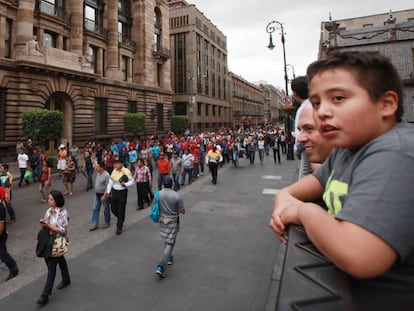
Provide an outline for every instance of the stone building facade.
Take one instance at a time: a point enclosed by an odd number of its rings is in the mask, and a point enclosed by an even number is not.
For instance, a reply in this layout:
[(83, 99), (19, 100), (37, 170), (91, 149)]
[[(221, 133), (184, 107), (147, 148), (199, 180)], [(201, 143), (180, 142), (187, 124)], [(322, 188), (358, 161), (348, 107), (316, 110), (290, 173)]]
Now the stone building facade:
[(319, 55), (322, 56), (329, 52), (334, 50), (347, 51), (375, 51), (389, 57), (399, 72), (403, 85), (403, 92), (404, 112), (403, 119), (410, 122), (414, 122), (414, 9), (407, 10), (341, 20), (331, 20), (321, 23), (321, 36), (319, 50)]
[(259, 86), (263, 90), (264, 100), (264, 119), (265, 123), (280, 127), (283, 123), (286, 117), (286, 113), (284, 112), (282, 107), (283, 99), (285, 95), (282, 91), (270, 84), (261, 83)]
[(230, 101), (232, 109), (232, 116), (235, 128), (255, 126), (264, 126), (267, 122), (265, 115), (265, 107), (266, 103), (264, 90), (258, 85), (249, 82), (240, 76), (229, 71), (230, 83)]
[(232, 119), (228, 88), (227, 45), (227, 38), (208, 18), (193, 5), (181, 0), (169, 0), (170, 12), (171, 56), (171, 81), (174, 92), (173, 101), (173, 115), (186, 115), (191, 120), (193, 131), (197, 132), (224, 127), (232, 126), (231, 117)]
[[(61, 141), (82, 145), (92, 137), (101, 142), (107, 142), (124, 134), (123, 117), (127, 112), (142, 112), (146, 114), (146, 135), (169, 128), (169, 117), (172, 112), (172, 99), (170, 59), (169, 6), (166, 0), (0, 0), (0, 157), (5, 158), (13, 154), (16, 141), (28, 139), (22, 136), (21, 113), (35, 108), (62, 110), (64, 117), (64, 127)], [(54, 155), (57, 141), (44, 145), (47, 154)]]

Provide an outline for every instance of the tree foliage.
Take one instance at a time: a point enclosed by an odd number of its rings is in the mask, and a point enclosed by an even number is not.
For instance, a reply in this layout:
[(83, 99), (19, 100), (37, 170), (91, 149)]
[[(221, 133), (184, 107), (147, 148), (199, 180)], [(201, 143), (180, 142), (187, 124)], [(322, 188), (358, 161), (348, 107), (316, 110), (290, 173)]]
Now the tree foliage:
[(184, 133), (189, 126), (189, 119), (187, 116), (175, 115), (177, 116), (172, 116), (170, 120), (171, 124), (171, 132), (172, 130), (175, 134), (180, 135), (184, 134)]
[(61, 138), (63, 127), (63, 113), (60, 111), (41, 109), (37, 109), (28, 111), (22, 113), (22, 132), (25, 137), (33, 139), (34, 141), (43, 142), (50, 140), (56, 140)]
[(125, 114), (124, 119), (124, 128), (125, 132), (135, 134), (133, 135), (138, 135), (143, 134), (141, 133), (145, 131), (146, 126), (145, 121), (145, 114), (140, 112), (138, 113), (129, 113)]

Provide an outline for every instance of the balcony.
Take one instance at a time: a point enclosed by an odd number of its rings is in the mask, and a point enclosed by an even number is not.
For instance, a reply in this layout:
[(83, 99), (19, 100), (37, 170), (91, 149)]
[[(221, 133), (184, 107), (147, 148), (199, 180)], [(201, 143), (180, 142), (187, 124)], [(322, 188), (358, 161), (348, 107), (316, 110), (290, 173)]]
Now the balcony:
[(74, 53), (67, 51), (50, 47), (43, 47), (38, 50), (31, 50), (26, 44), (26, 48), (22, 51), (21, 55), (17, 55), (16, 58), (17, 64), (21, 66), (37, 68), (46, 68), (50, 67), (59, 68), (59, 71), (76, 72), (80, 74), (94, 74), (94, 70), (88, 56), (80, 56)]
[(153, 46), (153, 56), (158, 59), (164, 62), (165, 61), (169, 59), (170, 59), (171, 55), (170, 50), (164, 47), (157, 43), (156, 42)]
[(107, 29), (106, 29), (99, 25), (93, 20), (92, 20), (85, 18), (84, 21), (84, 27), (86, 30), (101, 34), (102, 35), (105, 37), (107, 37), (108, 33)]

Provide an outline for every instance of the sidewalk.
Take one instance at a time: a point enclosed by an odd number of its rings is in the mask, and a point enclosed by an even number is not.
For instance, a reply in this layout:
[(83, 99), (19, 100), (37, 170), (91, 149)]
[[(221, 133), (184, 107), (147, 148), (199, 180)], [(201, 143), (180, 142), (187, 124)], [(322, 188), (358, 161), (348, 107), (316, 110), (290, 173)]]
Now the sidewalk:
[[(148, 209), (136, 212), (136, 195), (133, 189), (129, 192), (126, 224), (122, 235), (116, 236), (112, 224), (109, 229), (86, 232), (91, 213), (89, 206), (91, 193), (69, 199), (71, 208), (71, 246), (67, 256), (72, 285), (62, 290), (54, 290), (46, 307), (51, 310), (157, 310), (181, 311), (190, 310), (222, 311), (265, 310), (272, 272), (279, 244), (268, 226), (274, 194), (265, 194), (267, 189), (279, 189), (294, 181), (297, 161), (286, 161), (277, 166), (269, 156), (264, 165), (249, 165), (247, 159), (242, 159), (240, 168), (236, 169), (229, 165), (219, 170), (218, 185), (212, 185), (208, 173), (189, 186), (185, 186), (179, 193), (183, 196), (187, 213), (181, 217), (181, 228), (174, 253), (175, 263), (167, 268), (167, 278), (160, 280), (155, 273), (155, 267), (162, 252), (161, 242), (158, 238), (158, 227), (148, 218)], [(46, 278), (45, 272), (0, 301), (0, 310), (36, 310), (35, 302), (39, 296)], [(80, 216), (88, 197), (87, 218), (82, 222)], [(94, 239), (103, 238), (95, 246), (87, 247)], [(11, 286), (25, 276), (20, 275), (6, 286)], [(60, 272), (58, 271), (54, 287), (60, 282)], [(86, 237), (81, 240), (79, 232)]]

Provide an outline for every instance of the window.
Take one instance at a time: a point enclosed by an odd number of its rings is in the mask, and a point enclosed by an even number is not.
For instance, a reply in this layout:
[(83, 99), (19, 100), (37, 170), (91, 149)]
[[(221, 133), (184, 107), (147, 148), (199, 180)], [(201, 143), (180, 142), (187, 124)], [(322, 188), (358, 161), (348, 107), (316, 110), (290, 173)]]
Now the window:
[(212, 105), (212, 116), (216, 116), (216, 106), (214, 105)]
[(6, 19), (5, 40), (5, 44), (4, 57), (6, 58), (10, 58), (11, 56), (11, 38), (12, 24), (12, 20), (10, 19)]
[(363, 28), (365, 28), (373, 27), (373, 24), (371, 23), (367, 24), (365, 24), (364, 23)]
[(46, 31), (44, 33), (43, 46), (45, 47), (49, 47), (56, 48), (56, 42), (57, 34), (52, 32)]
[(197, 115), (200, 116), (201, 116), (202, 110), (202, 105), (199, 101), (197, 104)]
[(104, 4), (103, 0), (85, 0), (84, 3), (85, 3), (84, 8), (84, 26), (87, 30), (100, 33), (105, 34), (105, 32), (102, 26), (103, 26), (103, 16), (105, 4)]
[(35, 9), (41, 12), (46, 14), (58, 16), (60, 18), (66, 18), (67, 16), (66, 12), (65, 11), (65, 0), (36, 0), (35, 5)]
[(176, 74), (175, 83), (175, 93), (181, 93), (185, 92), (186, 76), (186, 68), (185, 57), (186, 49), (185, 38), (185, 34), (177, 34), (174, 36), (175, 44), (175, 70)]
[(106, 133), (107, 125), (107, 99), (105, 98), (96, 98), (95, 101), (95, 134), (104, 134)]
[(122, 56), (121, 67), (123, 81), (127, 81), (128, 77), (128, 57), (124, 56)]
[(137, 113), (137, 102), (135, 101), (128, 101), (128, 112), (131, 113)]
[(211, 105), (207, 104), (205, 106), (205, 115), (208, 116), (209, 114), (209, 106)]
[(91, 64), (92, 69), (93, 68), (95, 74), (97, 71), (97, 47), (91, 46), (89, 48), (89, 56)]
[(129, 1), (123, 0), (119, 0), (118, 3), (118, 41), (121, 43), (131, 43), (131, 30), (132, 18), (131, 20), (130, 14)]
[(154, 11), (154, 47), (156, 50), (157, 52), (161, 47), (161, 39), (162, 29), (161, 12), (159, 8), (157, 6)]
[(95, 31), (96, 27), (96, 12), (95, 8), (85, 5), (85, 28), (92, 31)]

